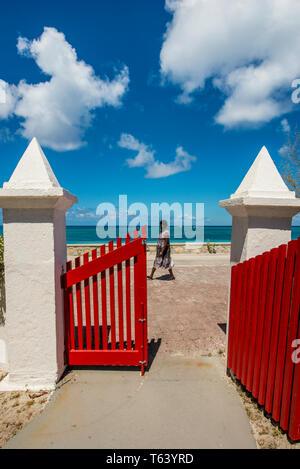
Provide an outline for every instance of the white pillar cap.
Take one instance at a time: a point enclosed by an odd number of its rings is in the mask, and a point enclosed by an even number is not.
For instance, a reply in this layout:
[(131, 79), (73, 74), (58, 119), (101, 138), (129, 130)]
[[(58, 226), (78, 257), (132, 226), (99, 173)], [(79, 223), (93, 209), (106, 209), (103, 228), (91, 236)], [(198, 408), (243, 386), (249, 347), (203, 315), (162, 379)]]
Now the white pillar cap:
[[(255, 215), (258, 211), (261, 216), (271, 217), (282, 216), (284, 217), (293, 216), (300, 211), (300, 199), (296, 199), (295, 192), (289, 190), (283, 180), (268, 151), (265, 146), (261, 150), (235, 193), (231, 195), (230, 199), (220, 201), (219, 205), (227, 209), (230, 214), (238, 216)], [(265, 209), (262, 213), (263, 206)]]
[(52, 207), (56, 205), (59, 198), (65, 198), (65, 208), (68, 208), (78, 201), (76, 196), (71, 194), (60, 186), (46, 157), (36, 138), (33, 138), (20, 160), (9, 181), (4, 183), (0, 191), (0, 207), (7, 208), (27, 208)]

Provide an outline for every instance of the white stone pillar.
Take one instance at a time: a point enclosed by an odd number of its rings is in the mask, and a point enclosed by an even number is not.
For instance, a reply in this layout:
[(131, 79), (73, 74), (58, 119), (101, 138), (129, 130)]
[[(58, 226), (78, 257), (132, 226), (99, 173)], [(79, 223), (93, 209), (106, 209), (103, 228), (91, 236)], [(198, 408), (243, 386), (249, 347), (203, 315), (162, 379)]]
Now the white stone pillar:
[(9, 181), (0, 190), (0, 205), (3, 209), (5, 277), (6, 295), (5, 338), (9, 374), (0, 384), (0, 390), (33, 389), (53, 389), (64, 370), (64, 336), (63, 297), (60, 282), (61, 273), (66, 261), (65, 213), (78, 199), (66, 191), (60, 186), (37, 140), (34, 138), (23, 155)]
[(225, 208), (232, 216), (231, 263), (238, 263), (286, 243), (291, 240), (291, 227), (292, 219), (300, 210), (300, 199), (296, 198), (295, 193), (288, 189), (277, 169), (266, 148), (263, 147), (236, 192), (227, 200), (220, 201), (220, 206)]

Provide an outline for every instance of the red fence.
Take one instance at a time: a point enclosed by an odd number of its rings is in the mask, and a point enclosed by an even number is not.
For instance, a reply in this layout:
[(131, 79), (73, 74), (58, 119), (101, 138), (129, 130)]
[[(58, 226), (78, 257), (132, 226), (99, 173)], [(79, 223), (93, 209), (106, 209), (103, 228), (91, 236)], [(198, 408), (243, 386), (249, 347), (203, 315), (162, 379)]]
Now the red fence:
[(300, 440), (300, 329), (299, 318), (300, 296), (300, 237), (298, 241), (294, 241), (232, 267), (229, 327), (228, 350), (228, 368), (235, 375), (258, 402), (272, 417), (289, 436), (293, 440)]
[(105, 245), (101, 245), (100, 252), (94, 248), (90, 261), (88, 253), (83, 256), (83, 264), (80, 257), (76, 257), (73, 268), (72, 262), (67, 263), (67, 271), (62, 278), (65, 296), (65, 334), (67, 361), (71, 365), (122, 365), (141, 366), (142, 374), (147, 363), (147, 291), (146, 268), (146, 239), (137, 238), (137, 231), (132, 241), (127, 234), (124, 246), (118, 237), (115, 250), (112, 240), (108, 245), (108, 253)]

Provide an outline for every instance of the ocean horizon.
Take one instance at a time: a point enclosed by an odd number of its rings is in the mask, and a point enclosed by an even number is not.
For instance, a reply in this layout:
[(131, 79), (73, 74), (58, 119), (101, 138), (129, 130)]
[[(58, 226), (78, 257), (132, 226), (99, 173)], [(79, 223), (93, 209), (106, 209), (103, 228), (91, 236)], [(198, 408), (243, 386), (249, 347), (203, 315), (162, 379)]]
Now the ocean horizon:
[[(112, 238), (108, 237), (105, 239), (100, 239), (97, 235), (96, 230), (96, 226), (66, 225), (66, 232), (67, 244), (101, 244), (109, 242), (111, 240), (115, 240), (119, 235), (119, 231), (120, 227), (116, 227), (117, 236)], [(231, 243), (231, 234), (232, 226), (204, 226), (204, 242), (219, 243)], [(170, 226), (170, 243), (177, 243), (198, 242), (193, 239), (189, 239), (183, 235), (181, 238), (174, 238), (174, 226)], [(292, 226), (292, 239), (294, 240), (300, 238), (300, 226)], [(156, 242), (158, 238), (148, 236), (148, 242)], [(0, 234), (3, 235), (3, 226), (0, 226)], [(130, 233), (132, 236), (133, 229), (131, 229)]]
[[(102, 239), (98, 238), (96, 231), (96, 226), (66, 226), (67, 244), (100, 244), (106, 242), (116, 238), (110, 238)], [(231, 242), (231, 234), (232, 226), (204, 226), (204, 242), (210, 241), (212, 243), (218, 243)], [(196, 242), (195, 239), (186, 238), (184, 235), (180, 238), (174, 238), (174, 226), (170, 226), (170, 243), (177, 243)], [(292, 239), (297, 239), (300, 235), (300, 226), (292, 226)], [(156, 243), (157, 238), (148, 237), (148, 242)], [(119, 227), (116, 228), (118, 238), (119, 231)], [(131, 234), (132, 236), (132, 229)]]

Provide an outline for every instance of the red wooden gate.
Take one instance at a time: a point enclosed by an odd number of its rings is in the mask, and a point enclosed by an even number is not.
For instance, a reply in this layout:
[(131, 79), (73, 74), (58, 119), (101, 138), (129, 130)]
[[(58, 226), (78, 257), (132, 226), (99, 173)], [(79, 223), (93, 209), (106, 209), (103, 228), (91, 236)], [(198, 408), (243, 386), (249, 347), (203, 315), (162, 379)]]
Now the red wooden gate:
[(95, 248), (92, 252), (90, 261), (88, 254), (83, 255), (83, 264), (80, 257), (76, 257), (73, 268), (71, 261), (67, 263), (67, 272), (61, 277), (65, 296), (65, 339), (68, 364), (73, 365), (102, 365), (141, 366), (142, 376), (147, 365), (147, 291), (146, 268), (146, 238), (144, 228), (142, 238), (138, 238), (137, 230), (132, 241), (128, 233), (124, 246), (118, 237), (115, 250), (112, 240), (108, 245), (108, 253), (105, 245), (101, 245), (100, 252)]
[(300, 440), (300, 324), (299, 319), (300, 297), (300, 237), (298, 241), (294, 241), (232, 267), (228, 347), (228, 368), (257, 400), (280, 426), (284, 431), (288, 431), (289, 437), (293, 440)]

